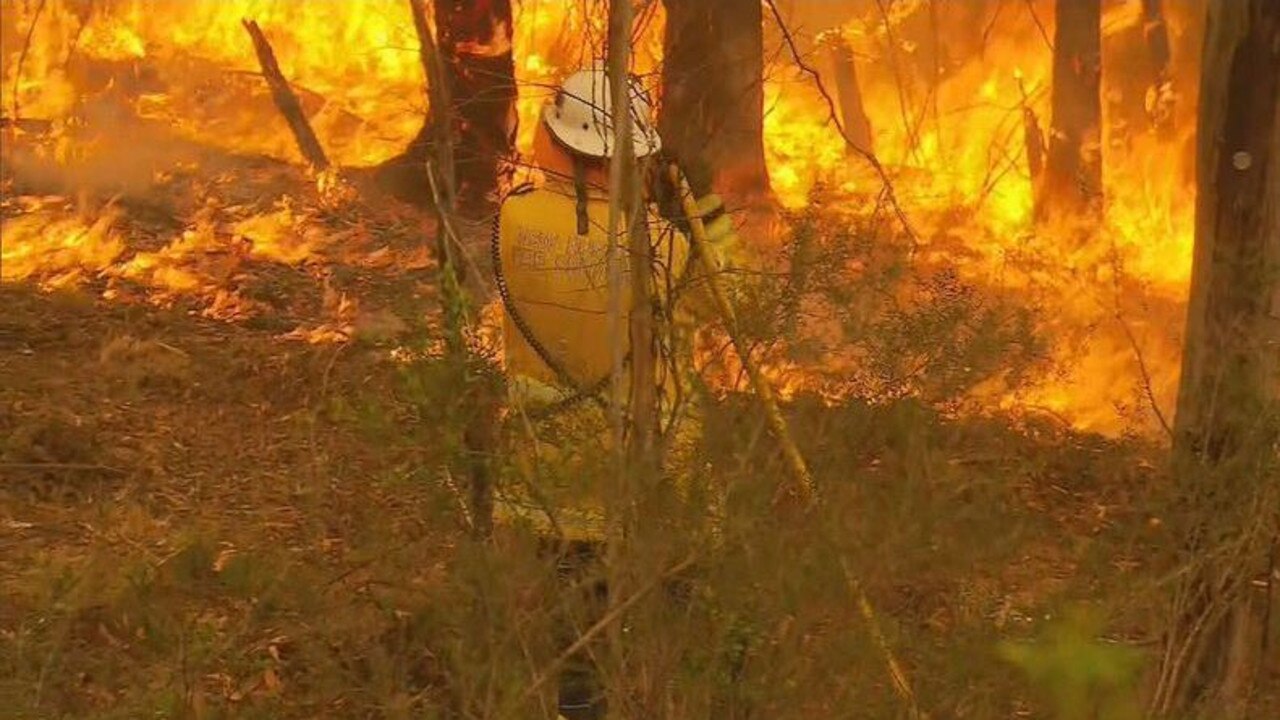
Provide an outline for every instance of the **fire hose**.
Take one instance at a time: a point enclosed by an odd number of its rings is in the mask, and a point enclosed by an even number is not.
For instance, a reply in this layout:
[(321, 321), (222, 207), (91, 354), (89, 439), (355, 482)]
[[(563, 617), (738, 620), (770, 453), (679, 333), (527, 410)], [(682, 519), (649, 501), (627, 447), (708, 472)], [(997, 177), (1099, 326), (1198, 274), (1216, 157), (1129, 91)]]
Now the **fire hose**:
[(490, 247), (496, 288), (508, 317), (521, 335), (542, 361), (556, 376), (561, 383), (573, 390), (569, 395), (530, 413), (533, 419), (542, 419), (567, 410), (586, 400), (592, 400), (603, 409), (605, 405), (599, 394), (608, 386), (611, 377), (607, 374), (590, 385), (582, 388), (572, 375), (544, 345), (523, 316), (511, 295), (502, 265), (499, 217), (494, 218)]

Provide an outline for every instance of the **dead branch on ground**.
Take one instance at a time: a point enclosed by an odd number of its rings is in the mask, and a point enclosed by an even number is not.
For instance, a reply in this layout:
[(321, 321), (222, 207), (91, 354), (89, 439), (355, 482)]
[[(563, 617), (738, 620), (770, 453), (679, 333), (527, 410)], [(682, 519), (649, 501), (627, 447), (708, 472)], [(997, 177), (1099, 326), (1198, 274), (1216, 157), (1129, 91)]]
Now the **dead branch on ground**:
[(256, 21), (245, 19), (242, 23), (252, 40), (264, 77), (269, 85), (275, 104), (288, 123), (303, 156), (315, 171), (322, 171), (330, 168), (330, 162), (318, 140), (316, 135), (304, 113), (299, 100), (282, 73), (272, 47)]
[(30, 462), (0, 462), (0, 470), (53, 471), (73, 471), (102, 472), (115, 475), (128, 475), (127, 471), (123, 469), (106, 465), (91, 463)]

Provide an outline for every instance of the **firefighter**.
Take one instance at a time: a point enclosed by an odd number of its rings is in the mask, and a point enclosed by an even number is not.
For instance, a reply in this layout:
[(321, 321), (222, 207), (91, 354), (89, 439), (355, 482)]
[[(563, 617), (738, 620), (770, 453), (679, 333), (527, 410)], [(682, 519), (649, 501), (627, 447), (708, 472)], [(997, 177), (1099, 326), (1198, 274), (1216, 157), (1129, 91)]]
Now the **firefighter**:
[[(503, 482), (496, 503), (499, 519), (521, 518), (555, 539), (563, 578), (578, 582), (598, 560), (606, 530), (602, 478), (609, 477), (611, 458), (599, 443), (609, 429), (604, 398), (612, 375), (614, 354), (609, 313), (609, 162), (614, 153), (610, 83), (605, 70), (593, 67), (569, 75), (544, 109), (534, 139), (533, 160), (546, 178), (539, 184), (515, 188), (503, 200), (493, 238), (494, 269), (504, 309), (503, 335), (511, 414), (538, 418), (539, 435), (553, 435), (558, 441), (537, 443), (540, 452), (518, 436), (512, 440), (522, 456), (537, 452), (536, 483)], [(687, 237), (644, 202), (643, 222), (653, 248), (655, 300), (662, 318), (657, 364), (660, 369), (660, 406), (668, 432), (678, 424), (681, 368), (688, 367), (689, 341), (681, 334), (682, 298), (697, 286)], [(650, 120), (651, 107), (638, 82), (632, 80), (629, 90), (633, 148), (638, 161), (650, 168), (653, 179), (665, 176), (658, 157), (662, 144)], [(569, 719), (602, 717), (603, 711), (591, 669), (580, 663), (561, 679), (561, 714)], [(629, 270), (624, 271), (620, 325), (624, 333), (631, 312), (654, 310), (630, 307)], [(734, 238), (726, 229), (716, 235), (715, 258)], [(618, 261), (628, 269), (627, 240), (618, 240)], [(598, 590), (590, 600), (603, 602), (602, 584), (587, 583)], [(699, 204), (707, 209), (718, 204), (713, 200)], [(527, 428), (531, 424), (518, 421), (509, 424)]]
[[(608, 269), (606, 263), (608, 239), (608, 160), (612, 153), (613, 131), (609, 118), (611, 101), (608, 78), (604, 70), (588, 69), (569, 76), (545, 109), (535, 133), (533, 160), (547, 178), (541, 185), (517, 188), (505, 199), (499, 215), (497, 265), (505, 307), (504, 339), (509, 380), (519, 399), (540, 403), (564, 400), (567, 393), (579, 393), (601, 383), (612, 370), (612, 351), (608, 337)], [(649, 157), (660, 148), (660, 141), (649, 122), (649, 106), (638, 85), (632, 85), (633, 145), (637, 160)], [(683, 265), (686, 243), (667, 247), (680, 253)], [(625, 240), (619, 240), (620, 257), (625, 257)], [(653, 225), (655, 247), (663, 242)]]
[[(539, 184), (515, 188), (503, 201), (494, 231), (493, 260), (504, 310), (503, 333), (507, 382), (513, 412), (552, 417), (560, 430), (579, 430), (592, 439), (600, 437), (606, 413), (601, 402), (612, 376), (614, 345), (610, 338), (608, 244), (608, 165), (613, 143), (608, 75), (601, 69), (591, 68), (570, 75), (544, 109), (534, 138), (533, 159), (546, 178)], [(688, 383), (689, 336), (689, 311), (704, 306), (687, 238), (649, 202), (642, 218), (653, 246), (653, 280), (660, 317), (657, 366), (664, 430), (680, 426), (681, 383)], [(499, 510), (524, 516), (570, 539), (595, 539), (603, 536), (603, 507), (597, 487), (555, 487), (600, 474), (579, 466), (559, 483), (542, 471), (540, 499), (516, 497), (516, 491), (499, 498)], [(638, 82), (630, 87), (634, 151), (653, 179), (664, 176), (657, 157), (662, 144), (650, 121), (650, 106)], [(624, 271), (620, 325), (624, 332), (631, 312), (627, 239), (619, 239), (618, 257)], [(718, 264), (725, 247), (735, 242), (725, 217), (711, 249)], [(556, 510), (557, 518), (547, 518), (547, 504)], [(719, 202), (712, 199), (699, 205), (710, 208)]]

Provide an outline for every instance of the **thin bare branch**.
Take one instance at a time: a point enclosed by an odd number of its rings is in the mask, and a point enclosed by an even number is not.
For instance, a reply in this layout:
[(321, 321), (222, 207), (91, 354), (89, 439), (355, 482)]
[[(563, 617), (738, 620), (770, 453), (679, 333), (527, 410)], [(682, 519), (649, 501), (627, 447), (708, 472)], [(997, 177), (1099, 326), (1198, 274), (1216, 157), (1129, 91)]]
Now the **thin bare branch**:
[(853, 573), (845, 560), (841, 559), (840, 564), (848, 586), (855, 599), (860, 614), (867, 623), (873, 639), (885, 660), (887, 670), (896, 693), (907, 706), (908, 716), (913, 720), (918, 720), (924, 717), (905, 671), (894, 653), (880, 624), (876, 613), (857, 576)]
[(876, 6), (881, 17), (887, 41), (889, 66), (894, 76), (903, 127), (907, 134), (908, 152), (918, 159), (919, 137), (915, 126), (911, 119), (910, 105), (898, 56), (898, 45), (884, 0), (876, 0)]
[(843, 123), (838, 116), (835, 102), (818, 71), (805, 62), (792, 34), (774, 0), (765, 0), (798, 67), (812, 78), (818, 91), (827, 105), (830, 121), (834, 123), (841, 136), (850, 147), (870, 165), (880, 179), (887, 197), (899, 221), (913, 243), (918, 242), (918, 237), (905, 211), (898, 200), (892, 181), (884, 167), (875, 154), (867, 149), (858, 147), (852, 140)]
[(19, 92), (24, 62), (30, 49), (35, 29), (47, 4), (47, 0), (41, 0), (34, 13), (26, 34), (16, 65), (13, 86), (13, 101), (14, 115), (13, 119), (15, 123), (21, 119)]
[(1144, 392), (1154, 414), (1167, 436), (1173, 441), (1175, 435), (1173, 427), (1160, 407), (1155, 396), (1152, 380), (1144, 355), (1136, 338), (1124, 317), (1121, 302), (1121, 281), (1123, 274), (1118, 248), (1113, 246), (1111, 253), (1112, 277), (1114, 296), (1114, 305), (1113, 316), (1123, 332), (1135, 357), (1141, 377)]
[(693, 565), (698, 557), (696, 553), (692, 553), (683, 560), (659, 575), (651, 579), (621, 602), (608, 610), (600, 619), (584, 632), (537, 675), (531, 684), (519, 696), (522, 702), (526, 701), (536, 694), (546, 683), (556, 677), (559, 671), (569, 659), (582, 650), (597, 636), (616, 622), (633, 606), (660, 586), (662, 582), (681, 573)]
[(621, 225), (626, 216), (631, 216), (627, 221), (633, 223), (635, 212), (628, 212), (631, 198), (630, 188), (633, 181), (632, 118), (628, 109), (631, 101), (629, 90), (630, 38), (634, 8), (629, 0), (612, 0), (609, 10), (609, 34), (607, 52), (608, 77), (611, 91), (612, 155), (609, 165), (609, 198), (606, 261), (608, 272), (608, 332), (612, 358), (612, 372), (610, 414), (615, 452), (619, 461), (619, 471), (623, 470), (623, 447), (624, 435), (623, 418), (625, 337), (623, 323), (623, 266), (618, 252), (622, 236)]
[(1167, 436), (1172, 440), (1175, 435), (1172, 426), (1168, 421), (1155, 396), (1151, 376), (1144, 355), (1136, 338), (1121, 312), (1117, 309), (1114, 316), (1122, 330), (1134, 354), (1140, 374), (1144, 393), (1153, 412)]
[(275, 104), (288, 123), (303, 156), (314, 170), (321, 171), (330, 167), (330, 163), (311, 126), (296, 95), (283, 75), (273, 50), (264, 33), (255, 21), (246, 19), (241, 21), (252, 40), (264, 77), (269, 85)]
[(1039, 16), (1034, 6), (1033, 0), (1023, 0), (1030, 15), (1040, 34), (1050, 52), (1054, 52), (1054, 46), (1045, 26)]

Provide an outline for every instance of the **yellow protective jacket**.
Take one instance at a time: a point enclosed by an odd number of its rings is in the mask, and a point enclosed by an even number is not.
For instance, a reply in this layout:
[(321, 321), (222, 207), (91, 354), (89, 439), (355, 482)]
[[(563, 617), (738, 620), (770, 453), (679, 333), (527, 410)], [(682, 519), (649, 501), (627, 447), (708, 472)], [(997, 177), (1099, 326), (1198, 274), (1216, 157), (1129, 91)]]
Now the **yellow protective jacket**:
[[(502, 203), (496, 228), (494, 262), (504, 305), (504, 337), (506, 368), (512, 403), (531, 410), (583, 392), (604, 389), (612, 370), (613, 352), (609, 335), (607, 250), (609, 203), (604, 192), (590, 188), (586, 204), (588, 233), (579, 235), (576, 194), (571, 184), (550, 182), (540, 187), (514, 190)], [(611, 456), (601, 450), (609, 428), (603, 410), (589, 402), (579, 402), (570, 409), (541, 422), (539, 432), (556, 439), (534, 443), (517, 433), (517, 464), (524, 464), (523, 476), (536, 479), (536, 487), (520, 487), (515, 482), (498, 489), (497, 510), (500, 517), (518, 516), (531, 521), (536, 528), (574, 539), (600, 539), (605, 535), (604, 504), (599, 481), (611, 471)], [(671, 300), (673, 287), (684, 277), (689, 260), (688, 239), (651, 212), (647, 223), (657, 259), (654, 278), (659, 301)], [(618, 255), (623, 267), (623, 336), (631, 309), (630, 271), (624, 239)], [(561, 372), (551, 369), (543, 356), (548, 354)]]
[[(589, 232), (579, 236), (576, 199), (572, 186), (550, 182), (542, 187), (514, 191), (503, 203), (498, 219), (496, 269), (503, 286), (506, 369), (519, 401), (536, 404), (555, 399), (556, 395), (601, 388), (612, 371), (613, 351), (609, 337), (607, 252), (609, 202), (602, 192), (589, 188), (586, 206)], [(689, 256), (687, 240), (651, 213), (647, 223), (657, 259), (655, 283), (660, 297), (684, 275)], [(630, 270), (624, 238), (618, 250), (623, 273), (622, 335), (631, 311)]]

